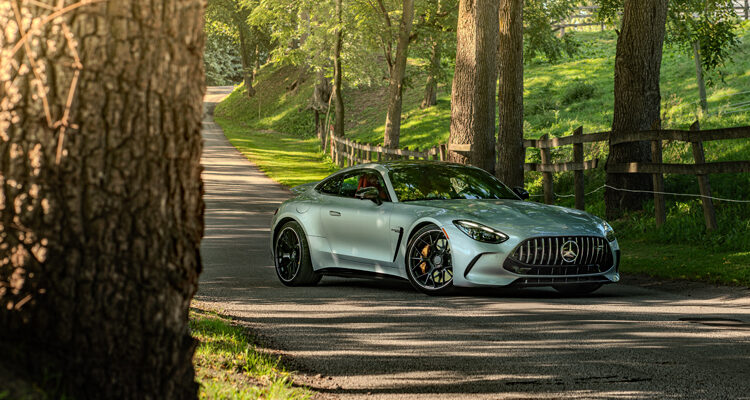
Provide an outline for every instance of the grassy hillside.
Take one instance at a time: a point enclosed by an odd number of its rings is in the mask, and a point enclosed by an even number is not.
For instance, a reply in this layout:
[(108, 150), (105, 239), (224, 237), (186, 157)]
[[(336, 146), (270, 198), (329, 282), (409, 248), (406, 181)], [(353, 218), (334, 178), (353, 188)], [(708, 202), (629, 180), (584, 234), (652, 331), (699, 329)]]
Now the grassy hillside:
[[(716, 202), (719, 231), (710, 233), (705, 231), (701, 203), (697, 198), (667, 196), (667, 225), (655, 228), (652, 203), (646, 204), (644, 212), (631, 214), (613, 223), (626, 250), (626, 265), (630, 260), (630, 271), (664, 276), (750, 284), (750, 203)], [(299, 74), (296, 68), (267, 65), (261, 70), (254, 99), (246, 99), (238, 89), (216, 108), (216, 118), (234, 144), (278, 181), (290, 185), (321, 179), (335, 168), (315, 146), (312, 112), (307, 107), (313, 84), (312, 77), (290, 90)], [(585, 132), (608, 131), (612, 121), (615, 38), (614, 32), (578, 33), (582, 46), (579, 55), (557, 64), (537, 63), (525, 66), (525, 137), (536, 138), (544, 134), (563, 137), (582, 124)], [(750, 101), (750, 25), (745, 24), (741, 45), (731, 62), (721, 70), (723, 75), (711, 74), (715, 84), (708, 88), (709, 114), (699, 115), (693, 58), (667, 47), (663, 57), (661, 82), (663, 127), (685, 129), (699, 117), (703, 129), (750, 125), (750, 111), (733, 112), (732, 105)], [(419, 110), (425, 77), (423, 60), (411, 60), (408, 69), (411, 85), (405, 89), (400, 147), (423, 148), (448, 141), (450, 115), (450, 86), (440, 85), (437, 106)], [(362, 142), (382, 143), (386, 109), (386, 87), (345, 88), (346, 136)], [(750, 174), (717, 174), (710, 177), (713, 196), (733, 199), (750, 199)], [(750, 140), (706, 142), (707, 161), (750, 160)], [(694, 176), (668, 175), (665, 184), (667, 192), (698, 194), (698, 186)], [(687, 143), (665, 143), (664, 162), (693, 162), (692, 153)], [(604, 214), (603, 191), (587, 195), (587, 211), (600, 216)], [(555, 175), (555, 191), (559, 194), (573, 193), (571, 172)], [(604, 170), (586, 171), (587, 192), (604, 184)], [(606, 145), (594, 144), (585, 147), (586, 158), (606, 159)], [(541, 194), (541, 175), (527, 173), (526, 186), (532, 194)], [(554, 149), (552, 159), (569, 161), (572, 149)], [(304, 167), (304, 179), (295, 172), (300, 158), (316, 168)], [(573, 206), (573, 198), (558, 198), (557, 205)], [(529, 160), (538, 160), (538, 154), (530, 150), (526, 155)], [(686, 263), (678, 258), (689, 253), (691, 260)]]
[[(582, 45), (580, 53), (576, 57), (554, 65), (539, 63), (525, 66), (525, 137), (536, 138), (544, 134), (563, 136), (582, 124), (586, 132), (607, 131), (612, 121), (614, 51), (616, 36), (612, 31), (577, 34)], [(311, 136), (313, 127), (312, 112), (307, 108), (314, 80), (311, 76), (292, 90), (288, 90), (299, 76), (296, 67), (265, 65), (258, 78), (257, 96), (248, 100), (236, 92), (216, 110), (218, 115), (242, 122), (259, 129), (269, 129), (301, 136)], [(437, 105), (424, 110), (419, 109), (425, 82), (424, 61), (411, 59), (406, 74), (412, 78), (404, 93), (401, 139), (402, 146), (430, 146), (447, 141), (450, 116), (450, 84), (440, 84)], [(727, 113), (727, 106), (750, 100), (750, 25), (746, 25), (742, 43), (733, 61), (722, 69), (722, 75), (712, 74), (715, 86), (708, 88), (709, 115), (701, 116), (701, 126), (705, 128), (750, 125), (750, 112)], [(663, 127), (686, 128), (697, 118), (697, 88), (693, 58), (679, 51), (665, 47), (661, 75)], [(382, 143), (386, 109), (386, 86), (344, 88), (346, 111), (346, 135), (356, 140), (371, 143)]]

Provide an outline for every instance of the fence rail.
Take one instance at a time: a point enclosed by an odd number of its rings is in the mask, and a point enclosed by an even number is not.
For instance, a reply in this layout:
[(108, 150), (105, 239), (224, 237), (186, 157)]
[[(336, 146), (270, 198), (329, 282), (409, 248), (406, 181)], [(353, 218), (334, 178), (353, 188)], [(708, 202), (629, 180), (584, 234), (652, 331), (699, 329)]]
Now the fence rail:
[(332, 133), (329, 136), (331, 142), (339, 144), (330, 146), (330, 155), (332, 160), (340, 167), (348, 166), (375, 161), (382, 161), (385, 155), (391, 158), (398, 159), (446, 160), (447, 149), (445, 145), (435, 146), (424, 150), (396, 149), (366, 144), (358, 143), (349, 139), (336, 137)]
[[(583, 210), (585, 206), (585, 189), (583, 171), (600, 168), (600, 159), (584, 160), (584, 143), (607, 142), (612, 145), (644, 141), (651, 142), (651, 163), (639, 162), (610, 164), (605, 167), (608, 174), (625, 174), (634, 173), (651, 174), (654, 188), (656, 223), (661, 226), (666, 220), (664, 197), (664, 174), (674, 174), (695, 175), (698, 181), (707, 229), (712, 230), (717, 228), (708, 175), (720, 173), (750, 173), (750, 161), (736, 161), (706, 162), (703, 143), (707, 141), (750, 138), (750, 126), (705, 130), (701, 131), (697, 122), (688, 130), (663, 129), (626, 133), (611, 139), (611, 132), (600, 132), (583, 134), (583, 127), (579, 127), (569, 136), (550, 138), (546, 135), (539, 139), (528, 139), (523, 141), (524, 149), (533, 148), (540, 149), (541, 163), (525, 163), (523, 170), (541, 172), (545, 204), (555, 204), (553, 173), (574, 172), (575, 207)], [(385, 158), (396, 159), (447, 160), (447, 152), (471, 152), (471, 144), (443, 144), (425, 149), (395, 149), (358, 143), (348, 139), (335, 137), (332, 132), (329, 136), (331, 158), (338, 166), (342, 167), (375, 161), (381, 161)], [(663, 141), (680, 141), (691, 143), (694, 160), (692, 164), (662, 163)], [(568, 162), (552, 162), (551, 149), (573, 145), (573, 160)]]
[[(580, 6), (573, 8), (572, 14), (564, 19), (553, 25), (553, 29), (563, 34), (566, 28), (571, 28), (575, 29), (582, 27), (597, 26), (603, 31), (607, 25), (602, 22), (597, 20), (595, 16), (600, 6)], [(733, 7), (738, 17), (746, 20), (750, 19), (750, 0), (737, 0), (733, 2)]]

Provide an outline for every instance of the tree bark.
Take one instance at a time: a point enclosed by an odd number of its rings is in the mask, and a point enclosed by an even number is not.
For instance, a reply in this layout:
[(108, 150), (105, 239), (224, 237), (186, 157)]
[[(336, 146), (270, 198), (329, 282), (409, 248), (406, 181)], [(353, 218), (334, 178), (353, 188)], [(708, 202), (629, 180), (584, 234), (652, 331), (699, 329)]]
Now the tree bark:
[[(203, 232), (203, 208), (200, 157), (202, 146), (200, 128), (204, 88), (203, 53), (203, 2), (199, 0), (140, 0), (86, 4), (43, 22), (67, 1), (41, 0), (34, 3), (13, 0), (8, 7), (0, 7), (0, 48), (3, 53), (0, 69), (4, 84), (0, 88), (0, 210), (0, 336), (42, 355), (55, 354), (60, 366), (61, 381), (74, 398), (190, 399), (197, 396), (192, 359), (195, 345), (188, 328), (189, 303), (196, 292), (201, 263), (198, 249)], [(39, 377), (47, 366), (35, 356), (25, 354), (26, 361)]]
[(402, 106), (402, 90), (404, 81), (409, 41), (414, 14), (414, 0), (403, 0), (403, 12), (399, 28), (399, 34), (397, 46), (395, 62), (390, 72), (389, 93), (389, 102), (385, 125), (384, 140), (384, 146), (388, 148), (397, 148), (399, 144)]
[(328, 108), (328, 104), (331, 94), (331, 84), (325, 76), (323, 69), (319, 69), (317, 75), (317, 81), (313, 93), (312, 106), (314, 113), (315, 123), (317, 136), (321, 143), (321, 148), (325, 148), (325, 141), (326, 133), (324, 130), (325, 122), (320, 117), (319, 113), (325, 113)]
[(260, 68), (260, 55), (259, 46), (260, 45), (256, 44), (254, 54), (254, 60), (253, 58), (254, 66), (252, 72), (252, 80), (255, 81)]
[(248, 97), (253, 97), (255, 93), (253, 86), (253, 82), (254, 74), (252, 65), (253, 65), (249, 40), (248, 34), (242, 26), (239, 23), (237, 26), (239, 34), (240, 43), (241, 59), (244, 80), (245, 92)]
[[(614, 110), (611, 140), (629, 132), (660, 128), (660, 94), (659, 79), (666, 20), (667, 0), (625, 0), (621, 32), (618, 37), (616, 51), (614, 87)], [(642, 209), (643, 202), (650, 198), (649, 194), (619, 191), (607, 187), (605, 192), (606, 216), (611, 219), (621, 216), (623, 211)], [(639, 162), (649, 162), (651, 158), (649, 141), (610, 146), (610, 152), (607, 163)], [(652, 190), (652, 180), (648, 174), (608, 174), (606, 183), (612, 187), (633, 190)]]
[(441, 64), (441, 45), (438, 41), (433, 39), (431, 46), (431, 51), (430, 64), (428, 68), (428, 75), (425, 87), (424, 97), (419, 108), (424, 109), (433, 106), (437, 104), (436, 98), (437, 90), (437, 78)]
[(337, 137), (343, 137), (344, 133), (344, 106), (342, 92), (342, 88), (341, 51), (343, 30), (342, 23), (342, 0), (336, 0), (335, 7), (336, 19), (338, 25), (335, 32), (334, 47), (334, 86), (333, 91), (335, 96), (334, 99), (334, 135)]
[(449, 147), (456, 144), (471, 144), (471, 152), (462, 152), (450, 151), (448, 155), (449, 161), (473, 165), (492, 173), (495, 169), (495, 101), (497, 71), (496, 62), (498, 30), (498, 5), (496, 0), (461, 0), (459, 4), (457, 35), (456, 65), (452, 88)]
[(509, 186), (524, 186), (524, 172), (525, 152), (523, 144), (523, 0), (500, 0), (499, 15), (499, 23), (500, 29), (498, 59), (499, 74), (498, 107), (499, 124), (498, 129), (498, 143), (499, 151), (496, 169), (496, 176)]

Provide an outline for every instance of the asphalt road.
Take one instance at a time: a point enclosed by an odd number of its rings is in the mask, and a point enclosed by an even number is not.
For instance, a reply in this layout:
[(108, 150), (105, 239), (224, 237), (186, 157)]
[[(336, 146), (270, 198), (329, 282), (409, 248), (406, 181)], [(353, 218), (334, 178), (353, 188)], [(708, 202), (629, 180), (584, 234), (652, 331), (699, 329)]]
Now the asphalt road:
[[(711, 287), (688, 284), (660, 284), (630, 279), (634, 284), (609, 285), (589, 297), (567, 298), (547, 289), (474, 291), (453, 297), (435, 298), (419, 294), (402, 282), (324, 278), (316, 288), (286, 288), (275, 277), (268, 241), (270, 217), (280, 202), (289, 197), (290, 192), (266, 177), (227, 142), (218, 126), (208, 121), (204, 127), (205, 149), (203, 155), (206, 209), (206, 232), (202, 245), (203, 271), (196, 300), (206, 306), (223, 310), (254, 330), (304, 374), (300, 380), (329, 397), (351, 399), (632, 398), (750, 399), (750, 290)], [(220, 98), (227, 89), (210, 89), (208, 100)], [(706, 319), (698, 323), (685, 319)]]

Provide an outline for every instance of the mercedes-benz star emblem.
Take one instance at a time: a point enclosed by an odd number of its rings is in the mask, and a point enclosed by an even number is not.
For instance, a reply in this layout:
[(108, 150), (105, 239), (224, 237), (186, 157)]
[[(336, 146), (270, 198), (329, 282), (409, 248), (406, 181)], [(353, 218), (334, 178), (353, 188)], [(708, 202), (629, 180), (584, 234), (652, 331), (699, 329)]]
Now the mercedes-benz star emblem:
[(578, 258), (579, 247), (575, 241), (569, 240), (562, 245), (561, 249), (561, 253), (562, 259), (566, 262), (573, 262)]

